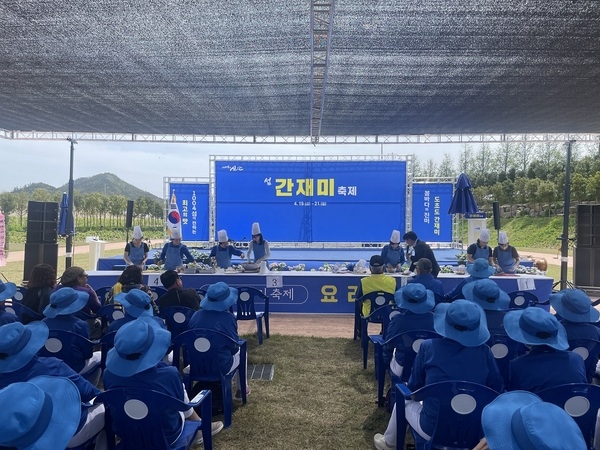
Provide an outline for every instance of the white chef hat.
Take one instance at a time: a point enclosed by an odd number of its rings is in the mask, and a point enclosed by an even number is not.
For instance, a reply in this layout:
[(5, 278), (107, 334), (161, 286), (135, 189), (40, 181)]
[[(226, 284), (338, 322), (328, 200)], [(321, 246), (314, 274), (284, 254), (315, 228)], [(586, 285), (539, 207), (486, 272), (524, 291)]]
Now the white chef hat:
[(143, 236), (140, 226), (135, 226), (133, 230), (133, 238), (136, 239), (141, 239)]
[(261, 234), (260, 225), (258, 222), (254, 222), (252, 225), (252, 230), (251, 234), (254, 236), (255, 235)]
[(390, 238), (390, 242), (396, 244), (400, 243), (400, 231), (398, 230), (393, 230), (392, 234)]
[(219, 230), (218, 233), (218, 242), (220, 243), (227, 242), (229, 241), (226, 230)]
[(489, 242), (490, 238), (490, 233), (489, 229), (482, 229), (480, 235), (479, 240), (483, 242)]
[(182, 238), (181, 231), (178, 229), (174, 229), (176, 230), (172, 230), (171, 237), (173, 239), (180, 239)]
[(504, 231), (500, 231), (499, 234), (498, 239), (498, 243), (501, 244), (508, 244), (509, 240), (508, 241), (507, 233)]

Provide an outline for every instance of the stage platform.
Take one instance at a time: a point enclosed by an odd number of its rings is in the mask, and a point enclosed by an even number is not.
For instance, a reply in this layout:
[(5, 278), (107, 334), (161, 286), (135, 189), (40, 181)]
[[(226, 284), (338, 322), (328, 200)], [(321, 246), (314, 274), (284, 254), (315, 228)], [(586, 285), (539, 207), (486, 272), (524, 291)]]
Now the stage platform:
[[(305, 264), (305, 270), (309, 271), (313, 269), (317, 270), (326, 263), (333, 265), (343, 263), (356, 264), (360, 259), (368, 261), (372, 255), (381, 254), (382, 247), (359, 247), (355, 248), (272, 248), (269, 263), (278, 262), (284, 262), (289, 266), (296, 266), (300, 264)], [(431, 247), (440, 267), (445, 265), (458, 266), (457, 255), (461, 254), (461, 249)], [(122, 270), (126, 267), (122, 255), (108, 258), (99, 258), (97, 265), (97, 270)], [(160, 253), (159, 249), (150, 249), (149, 260), (153, 258), (156, 252)], [(247, 262), (236, 257), (232, 257), (233, 264)], [(533, 262), (525, 260), (520, 263), (525, 266), (532, 266)], [(209, 249), (195, 249), (201, 253), (210, 254)], [(465, 247), (463, 252), (467, 252)], [(246, 253), (246, 249), (241, 248)]]

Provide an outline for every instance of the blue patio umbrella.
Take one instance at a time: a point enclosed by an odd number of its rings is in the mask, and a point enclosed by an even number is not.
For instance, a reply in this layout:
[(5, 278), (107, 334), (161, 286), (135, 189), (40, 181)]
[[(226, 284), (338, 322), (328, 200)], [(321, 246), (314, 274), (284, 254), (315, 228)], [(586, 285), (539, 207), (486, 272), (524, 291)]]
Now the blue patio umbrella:
[(60, 204), (58, 226), (58, 236), (65, 237), (69, 234), (69, 230), (67, 230), (67, 221), (69, 209), (68, 202), (68, 197), (67, 193), (63, 193), (62, 199)]
[(478, 212), (478, 208), (472, 192), (471, 182), (465, 173), (461, 173), (457, 179), (455, 191), (448, 212), (450, 214), (461, 214)]

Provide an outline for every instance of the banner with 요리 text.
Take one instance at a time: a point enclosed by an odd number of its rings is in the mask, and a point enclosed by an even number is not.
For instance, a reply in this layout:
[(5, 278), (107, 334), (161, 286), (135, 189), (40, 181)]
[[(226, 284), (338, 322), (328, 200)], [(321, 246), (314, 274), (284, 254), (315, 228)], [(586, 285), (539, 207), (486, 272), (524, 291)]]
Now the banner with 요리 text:
[(387, 241), (393, 229), (403, 230), (405, 225), (406, 203), (406, 163), (402, 161), (216, 161), (215, 165), (216, 229), (226, 229), (230, 238), (237, 241), (251, 239), (251, 223), (259, 221), (263, 237), (269, 241), (288, 242), (378, 242)]

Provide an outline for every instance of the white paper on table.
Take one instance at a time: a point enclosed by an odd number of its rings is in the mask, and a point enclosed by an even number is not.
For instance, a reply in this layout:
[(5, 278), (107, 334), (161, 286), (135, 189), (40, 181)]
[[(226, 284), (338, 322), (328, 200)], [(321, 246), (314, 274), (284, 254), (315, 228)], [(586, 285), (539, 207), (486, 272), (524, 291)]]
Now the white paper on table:
[(266, 287), (269, 288), (278, 288), (283, 287), (283, 279), (282, 275), (270, 275), (266, 276)]
[(526, 277), (528, 278), (520, 277), (518, 279), (517, 277), (517, 282), (518, 290), (521, 291), (536, 290), (535, 281), (533, 278)]
[(148, 277), (148, 286), (163, 286), (161, 281), (160, 279), (160, 275), (158, 274), (149, 274)]

